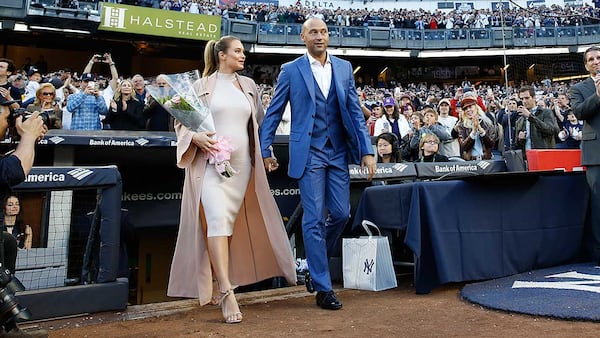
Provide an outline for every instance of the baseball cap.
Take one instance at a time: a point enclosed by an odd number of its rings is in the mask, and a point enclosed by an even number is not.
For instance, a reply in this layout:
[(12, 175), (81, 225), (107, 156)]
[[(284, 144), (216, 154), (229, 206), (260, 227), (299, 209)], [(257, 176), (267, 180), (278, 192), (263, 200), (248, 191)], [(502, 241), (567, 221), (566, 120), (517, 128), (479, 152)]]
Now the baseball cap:
[(91, 73), (83, 73), (81, 77), (81, 81), (94, 81), (95, 78), (93, 74)]
[(475, 97), (471, 96), (464, 96), (461, 101), (461, 105), (463, 108), (474, 104), (477, 104), (477, 100)]
[(440, 105), (445, 103), (446, 104), (450, 106), (450, 100), (447, 98), (443, 98), (443, 99), (439, 101), (438, 106), (439, 107)]
[(389, 106), (394, 106), (395, 104), (395, 100), (391, 97), (385, 97), (383, 100), (383, 105), (384, 107)]
[(403, 93), (400, 93), (399, 98), (400, 100), (404, 98), (408, 98), (410, 100), (411, 98), (409, 94), (405, 92), (401, 92)]
[(30, 68), (27, 74), (28, 76), (29, 77), (35, 74), (36, 73), (40, 74), (41, 75), (40, 71), (36, 68), (34, 67), (30, 67)]

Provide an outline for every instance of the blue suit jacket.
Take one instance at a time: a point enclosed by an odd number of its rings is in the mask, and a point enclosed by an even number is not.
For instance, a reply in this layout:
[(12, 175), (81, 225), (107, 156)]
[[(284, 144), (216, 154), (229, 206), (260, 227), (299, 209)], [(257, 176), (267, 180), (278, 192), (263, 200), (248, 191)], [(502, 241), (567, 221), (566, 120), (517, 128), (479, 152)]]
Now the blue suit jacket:
[[(271, 156), (270, 147), (273, 141), (276, 129), (281, 119), (288, 100), (291, 106), (291, 128), (289, 142), (289, 162), (288, 175), (293, 178), (301, 178), (307, 163), (316, 111), (315, 94), (315, 83), (307, 55), (306, 54), (290, 62), (282, 65), (274, 95), (268, 108), (260, 129), (260, 140), (263, 158)], [(360, 164), (362, 156), (374, 153), (366, 126), (363, 113), (360, 106), (352, 72), (352, 67), (349, 62), (330, 55), (334, 85), (336, 89), (345, 136), (349, 151), (348, 163)]]

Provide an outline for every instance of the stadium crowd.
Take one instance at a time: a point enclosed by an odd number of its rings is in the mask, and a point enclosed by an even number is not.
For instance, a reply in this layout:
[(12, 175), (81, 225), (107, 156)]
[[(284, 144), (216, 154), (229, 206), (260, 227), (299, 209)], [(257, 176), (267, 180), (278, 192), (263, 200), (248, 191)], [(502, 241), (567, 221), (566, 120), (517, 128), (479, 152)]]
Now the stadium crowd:
[[(369, 131), (374, 137), (384, 133), (392, 133), (398, 139), (396, 151), (400, 152), (399, 157), (406, 161), (422, 160), (422, 136), (433, 133), (437, 139), (439, 154), (449, 158), (501, 158), (506, 150), (537, 148), (580, 148), (582, 123), (570, 111), (567, 89), (577, 82), (555, 82), (545, 80), (538, 83), (522, 83), (507, 87), (497, 83), (473, 83), (467, 82), (443, 85), (423, 83), (396, 84), (387, 86), (383, 83), (378, 87), (363, 85), (356, 89)], [(153, 84), (161, 88), (167, 86), (163, 78), (137, 74), (129, 79), (121, 78), (111, 54), (92, 56), (80, 75), (68, 69), (45, 73), (40, 70), (44, 63), (31, 65), (29, 58), (20, 70), (9, 59), (0, 59), (0, 86), (9, 90), (11, 99), (20, 100), (21, 107), (30, 111), (51, 111), (55, 117), (53, 128), (88, 130), (104, 129), (166, 131), (172, 130), (172, 120), (167, 112), (149, 96), (146, 85)], [(272, 85), (260, 84), (259, 89), (265, 109), (269, 104), (273, 89)], [(97, 64), (103, 64), (110, 69), (110, 76), (92, 72)], [(529, 115), (543, 116), (544, 124), (529, 124)], [(289, 116), (280, 125), (279, 134), (289, 133)], [(480, 133), (475, 133), (470, 121), (482, 122)], [(471, 151), (475, 145), (475, 154)]]
[[(544, 5), (525, 8), (514, 5), (510, 8), (504, 9), (502, 15), (498, 9), (480, 8), (463, 8), (446, 11), (440, 10), (433, 11), (421, 9), (375, 9), (359, 8), (345, 9), (341, 8), (333, 9), (302, 6), (301, 0), (292, 6), (283, 6), (260, 4), (256, 5), (241, 5), (235, 2), (224, 5), (211, 1), (197, 0), (111, 0), (105, 2), (118, 3), (163, 9), (168, 10), (209, 15), (218, 15), (228, 18), (273, 23), (302, 23), (307, 17), (316, 16), (322, 18), (328, 25), (343, 26), (373, 26), (410, 29), (456, 29), (501, 27), (503, 15), (505, 26), (526, 28), (545, 27), (564, 27), (597, 24), (600, 18), (600, 10), (594, 6), (586, 3), (580, 6), (566, 6), (552, 5), (548, 7)], [(69, 8), (85, 8), (91, 3), (75, 0), (56, 1), (58, 6)]]

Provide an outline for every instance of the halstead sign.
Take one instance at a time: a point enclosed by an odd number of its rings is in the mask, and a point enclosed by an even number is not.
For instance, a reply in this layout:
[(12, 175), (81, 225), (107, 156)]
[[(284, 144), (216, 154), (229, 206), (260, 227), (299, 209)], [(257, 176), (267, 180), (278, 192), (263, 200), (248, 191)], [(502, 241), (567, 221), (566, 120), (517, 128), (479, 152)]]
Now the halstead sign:
[(177, 38), (182, 38), (200, 40), (211, 40), (220, 38), (221, 17), (206, 15), (185, 13), (133, 6), (104, 3), (102, 7), (101, 19), (99, 30), (141, 34)]

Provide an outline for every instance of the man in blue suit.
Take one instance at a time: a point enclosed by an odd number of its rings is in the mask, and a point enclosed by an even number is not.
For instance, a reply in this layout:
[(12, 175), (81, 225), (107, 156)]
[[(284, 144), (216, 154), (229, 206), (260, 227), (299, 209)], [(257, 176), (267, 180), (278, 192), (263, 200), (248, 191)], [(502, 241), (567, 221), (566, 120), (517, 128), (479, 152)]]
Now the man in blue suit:
[(349, 181), (348, 163), (361, 164), (363, 169), (367, 168), (371, 180), (376, 168), (372, 147), (355, 87), (351, 64), (327, 53), (329, 37), (326, 24), (318, 18), (310, 18), (302, 25), (301, 37), (307, 48), (306, 54), (282, 66), (274, 94), (260, 129), (260, 140), (265, 168), (269, 171), (277, 169), (278, 165), (270, 150), (276, 130), (287, 103), (291, 105), (291, 130), (289, 140), (289, 162), (288, 175), (298, 181), (304, 211), (302, 221), (304, 243), (312, 285), (317, 292), (316, 304), (324, 309), (337, 310), (343, 306), (333, 293), (328, 264), (328, 258), (339, 238), (350, 216)]

